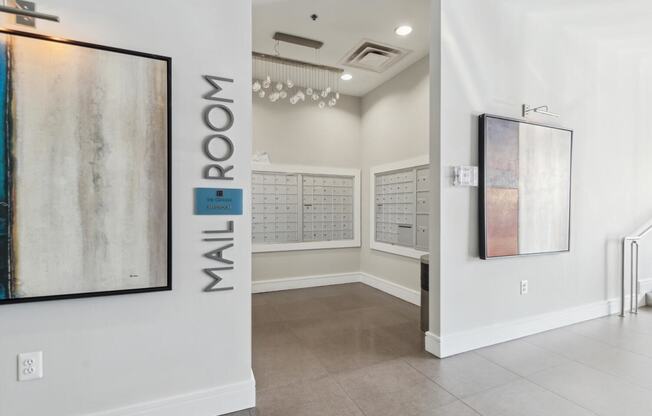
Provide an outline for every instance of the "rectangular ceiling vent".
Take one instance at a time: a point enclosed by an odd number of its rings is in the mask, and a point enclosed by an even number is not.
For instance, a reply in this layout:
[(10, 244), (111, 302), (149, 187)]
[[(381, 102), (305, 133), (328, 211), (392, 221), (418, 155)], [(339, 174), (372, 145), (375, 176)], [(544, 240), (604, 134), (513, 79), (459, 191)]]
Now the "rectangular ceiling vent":
[(411, 52), (409, 50), (369, 40), (362, 40), (359, 44), (350, 51), (340, 62), (341, 65), (382, 73), (399, 61), (405, 56)]

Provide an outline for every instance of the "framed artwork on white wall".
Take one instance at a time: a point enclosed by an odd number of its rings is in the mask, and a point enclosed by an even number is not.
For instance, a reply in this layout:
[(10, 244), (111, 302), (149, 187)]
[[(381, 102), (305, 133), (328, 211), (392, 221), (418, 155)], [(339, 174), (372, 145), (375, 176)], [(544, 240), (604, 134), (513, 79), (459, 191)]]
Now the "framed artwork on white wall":
[(485, 259), (538, 254), (566, 252), (570, 250), (572, 154), (573, 130), (511, 118), (489, 115), (481, 115), (479, 128), (480, 192), (479, 196), (480, 232), (480, 258)]
[(0, 288), (0, 304), (171, 290), (171, 58), (139, 52), (15, 31), (0, 30)]
[(370, 245), (371, 249), (417, 259), (428, 253), (430, 194), (429, 190), (430, 182), (429, 156), (425, 155), (419, 157), (374, 167), (370, 171)]
[(266, 164), (254, 164), (252, 168), (252, 241), (253, 253), (360, 247), (360, 171), (356, 169)]

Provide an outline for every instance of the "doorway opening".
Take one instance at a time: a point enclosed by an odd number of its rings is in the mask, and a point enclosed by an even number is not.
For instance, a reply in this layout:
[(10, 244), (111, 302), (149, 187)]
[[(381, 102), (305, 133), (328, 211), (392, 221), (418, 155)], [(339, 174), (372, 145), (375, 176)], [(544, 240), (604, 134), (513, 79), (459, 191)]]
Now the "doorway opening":
[[(435, 359), (424, 351), (424, 335), (421, 329), (421, 257), (428, 254), (430, 195), (429, 191), (430, 93), (430, 0), (299, 1), (253, 1), (252, 101), (253, 105), (252, 203), (253, 367), (257, 383), (258, 405), (262, 412), (291, 414), (298, 409), (328, 402), (337, 408), (333, 414), (374, 414), (373, 405), (355, 392), (356, 379), (377, 373), (380, 380), (397, 373), (421, 379), (427, 384), (432, 383), (418, 370), (420, 360)], [(298, 399), (309, 391), (320, 391), (312, 400)], [(279, 404), (279, 396), (295, 397)]]

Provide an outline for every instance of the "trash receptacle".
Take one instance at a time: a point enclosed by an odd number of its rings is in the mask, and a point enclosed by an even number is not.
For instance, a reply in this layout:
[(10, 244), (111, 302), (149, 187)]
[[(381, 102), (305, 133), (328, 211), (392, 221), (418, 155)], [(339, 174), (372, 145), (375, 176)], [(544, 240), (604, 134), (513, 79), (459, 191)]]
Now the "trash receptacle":
[(429, 329), (429, 255), (422, 255), (421, 258), (421, 262), (420, 266), (421, 270), (420, 274), (421, 288), (421, 330), (426, 333)]

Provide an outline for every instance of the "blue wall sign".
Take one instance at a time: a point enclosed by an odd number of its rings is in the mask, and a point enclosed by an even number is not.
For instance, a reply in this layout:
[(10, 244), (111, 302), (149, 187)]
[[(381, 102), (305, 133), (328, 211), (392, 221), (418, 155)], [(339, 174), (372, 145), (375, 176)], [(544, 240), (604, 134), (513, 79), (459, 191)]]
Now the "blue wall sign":
[(242, 215), (243, 211), (243, 193), (242, 189), (208, 188), (194, 188), (195, 204), (195, 215)]

